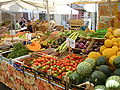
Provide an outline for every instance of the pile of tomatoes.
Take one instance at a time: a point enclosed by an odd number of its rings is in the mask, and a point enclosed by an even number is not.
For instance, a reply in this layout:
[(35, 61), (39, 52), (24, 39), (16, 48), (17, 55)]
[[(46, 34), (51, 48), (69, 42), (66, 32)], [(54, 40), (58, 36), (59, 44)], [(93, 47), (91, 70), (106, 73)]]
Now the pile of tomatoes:
[(78, 64), (84, 60), (86, 58), (84, 58), (80, 56), (75, 55), (77, 54), (72, 54), (70, 55), (69, 55), (62, 59), (60, 59), (50, 56), (45, 55), (45, 56), (38, 57), (37, 59), (33, 59), (32, 63), (31, 61), (32, 65), (30, 67), (35, 69), (39, 71), (41, 71), (45, 73), (47, 73), (48, 70), (51, 71), (51, 74), (56, 77), (60, 79), (62, 79), (62, 78), (66, 73), (67, 72), (71, 71), (75, 71)]

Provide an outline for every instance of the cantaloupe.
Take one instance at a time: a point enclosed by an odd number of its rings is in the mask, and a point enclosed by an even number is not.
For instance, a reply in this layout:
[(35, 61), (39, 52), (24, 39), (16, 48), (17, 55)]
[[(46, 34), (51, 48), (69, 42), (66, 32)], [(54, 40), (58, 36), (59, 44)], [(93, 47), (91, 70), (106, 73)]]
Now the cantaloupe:
[(117, 51), (117, 56), (120, 56), (120, 50), (118, 53)]
[(114, 55), (110, 57), (109, 61), (109, 65), (114, 67), (113, 63), (114, 59), (118, 56), (116, 55)]
[(98, 52), (91, 52), (88, 54), (88, 58), (94, 58), (92, 59), (97, 60), (97, 58), (98, 58), (102, 55)]
[(112, 49), (117, 53), (119, 49), (117, 46), (113, 46)]
[(113, 52), (115, 51), (111, 48), (109, 48), (105, 49), (102, 53), (102, 55), (108, 59), (112, 56), (117, 54), (115, 53), (117, 52)]
[(112, 40), (108, 39), (106, 41), (105, 39), (104, 45), (108, 48), (112, 47), (113, 43)]
[(116, 37), (120, 37), (120, 29), (116, 29), (113, 31), (113, 35)]
[(39, 42), (35, 41), (33, 41), (32, 44), (29, 44), (25, 46), (31, 51), (40, 51), (41, 47)]
[(117, 46), (118, 48), (119, 44), (117, 42), (113, 42), (113, 46)]
[(100, 47), (100, 53), (102, 53), (106, 48), (104, 45)]
[(113, 30), (112, 26), (111, 28), (110, 26), (107, 30), (108, 32), (112, 32)]

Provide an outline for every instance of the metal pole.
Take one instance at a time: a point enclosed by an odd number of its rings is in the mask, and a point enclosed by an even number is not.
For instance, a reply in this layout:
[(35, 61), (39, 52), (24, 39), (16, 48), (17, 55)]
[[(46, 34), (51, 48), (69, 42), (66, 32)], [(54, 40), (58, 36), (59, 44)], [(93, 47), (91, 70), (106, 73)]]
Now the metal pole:
[(14, 19), (14, 28), (15, 30), (16, 21), (16, 17), (15, 13), (13, 13)]
[(49, 8), (49, 4), (48, 0), (46, 0), (47, 12), (48, 25), (48, 31), (52, 31), (50, 29), (50, 21)]

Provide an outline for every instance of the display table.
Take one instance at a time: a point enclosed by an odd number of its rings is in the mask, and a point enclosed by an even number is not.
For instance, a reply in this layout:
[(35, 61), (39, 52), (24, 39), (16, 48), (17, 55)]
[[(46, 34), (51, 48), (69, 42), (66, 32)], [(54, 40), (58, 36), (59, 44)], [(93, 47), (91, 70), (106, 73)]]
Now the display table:
[(4, 83), (6, 85), (12, 89), (15, 90), (64, 90), (64, 88), (59, 86), (48, 83), (48, 81), (41, 78), (36, 77), (38, 78), (36, 78), (31, 75), (32, 74), (27, 73), (23, 74), (23, 73), (15, 69), (12, 65), (7, 62), (3, 61), (0, 60), (0, 82)]

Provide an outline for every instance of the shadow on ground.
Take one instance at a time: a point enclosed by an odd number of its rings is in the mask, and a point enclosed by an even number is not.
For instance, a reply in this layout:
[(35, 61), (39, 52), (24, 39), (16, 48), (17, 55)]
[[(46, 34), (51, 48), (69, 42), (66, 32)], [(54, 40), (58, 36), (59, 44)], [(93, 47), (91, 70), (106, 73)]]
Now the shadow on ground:
[(11, 89), (2, 83), (0, 81), (0, 90), (13, 90)]

